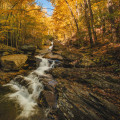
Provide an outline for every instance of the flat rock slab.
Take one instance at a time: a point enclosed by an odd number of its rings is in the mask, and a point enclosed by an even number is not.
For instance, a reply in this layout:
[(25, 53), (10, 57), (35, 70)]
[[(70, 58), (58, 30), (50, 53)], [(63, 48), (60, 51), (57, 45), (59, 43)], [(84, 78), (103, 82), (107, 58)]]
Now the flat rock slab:
[(59, 96), (57, 103), (58, 108), (61, 110), (67, 120), (119, 120), (120, 118), (120, 113), (118, 107), (109, 101), (104, 97), (103, 97), (99, 94), (95, 94), (95, 92), (93, 91), (84, 84), (79, 84), (75, 82), (71, 82), (66, 79), (57, 79), (58, 83), (57, 88)]
[(63, 60), (63, 57), (59, 55), (54, 55), (51, 53), (47, 53), (49, 54), (44, 55), (44, 58), (56, 60)]

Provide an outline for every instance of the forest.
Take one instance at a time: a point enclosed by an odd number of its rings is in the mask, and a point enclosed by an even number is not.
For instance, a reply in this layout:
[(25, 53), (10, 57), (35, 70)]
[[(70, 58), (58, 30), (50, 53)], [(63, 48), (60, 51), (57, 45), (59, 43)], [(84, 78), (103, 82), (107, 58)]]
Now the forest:
[(94, 0), (90, 1), (84, 0), (51, 0), (50, 2), (53, 4), (54, 8), (53, 14), (52, 16), (48, 16), (46, 10), (36, 4), (34, 0), (1, 0), (0, 3), (0, 42), (10, 46), (16, 47), (16, 49), (19, 45), (31, 42), (38, 43), (36, 42), (42, 43), (42, 40), (47, 38), (52, 37), (56, 38), (62, 41), (63, 43), (70, 42), (70, 38), (71, 38), (76, 35), (77, 42), (76, 40), (76, 45), (80, 47), (81, 46), (87, 46), (87, 45), (92, 47), (100, 43), (118, 43), (120, 42), (119, 37), (120, 39), (120, 22), (119, 18), (120, 14), (119, 12), (120, 8), (119, 9), (120, 1), (118, 0)]
[(50, 36), (46, 36), (48, 35), (50, 18), (49, 18), (45, 15), (46, 11), (42, 11), (42, 8), (36, 4), (34, 0), (1, 0), (0, 3), (0, 42), (6, 44), (6, 45), (18, 48), (18, 46), (28, 43), (42, 44), (42, 39), (44, 39)]
[[(40, 0), (0, 0), (0, 120), (25, 120), (120, 120), (120, 0), (43, 0), (44, 2), (48, 2), (52, 5), (44, 7)], [(47, 11), (51, 9), (51, 13)]]

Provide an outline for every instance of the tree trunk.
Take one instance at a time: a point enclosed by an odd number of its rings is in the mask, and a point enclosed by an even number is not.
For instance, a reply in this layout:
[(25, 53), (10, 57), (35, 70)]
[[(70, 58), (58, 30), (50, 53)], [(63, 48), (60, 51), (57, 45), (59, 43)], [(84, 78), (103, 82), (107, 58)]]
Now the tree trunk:
[(88, 32), (90, 43), (91, 48), (93, 45), (92, 33), (91, 30), (89, 18), (87, 12), (88, 12), (87, 8), (88, 10), (88, 5), (86, 1), (87, 0), (84, 0), (84, 4), (85, 12), (85, 20), (88, 31)]
[(120, 43), (120, 24), (118, 24), (116, 29), (117, 41), (115, 42)]
[(9, 36), (7, 31), (7, 47), (9, 44), (8, 45), (8, 40)]
[(102, 20), (102, 35), (104, 41), (104, 39), (106, 30), (105, 21), (105, 17), (103, 17)]
[(88, 1), (89, 10), (90, 14), (91, 26), (94, 38), (95, 43), (97, 43), (97, 38), (96, 31), (94, 29), (94, 23), (93, 14), (91, 6), (91, 1), (89, 0)]
[(73, 13), (72, 9), (69, 4), (67, 0), (65, 0), (66, 3), (70, 11), (73, 18), (76, 25), (77, 31), (79, 34), (79, 27), (76, 19)]
[(108, 9), (110, 16), (111, 29), (112, 35), (112, 41), (115, 42), (117, 41), (117, 38), (115, 24), (115, 20), (113, 14), (114, 12), (113, 7), (112, 0), (108, 0)]

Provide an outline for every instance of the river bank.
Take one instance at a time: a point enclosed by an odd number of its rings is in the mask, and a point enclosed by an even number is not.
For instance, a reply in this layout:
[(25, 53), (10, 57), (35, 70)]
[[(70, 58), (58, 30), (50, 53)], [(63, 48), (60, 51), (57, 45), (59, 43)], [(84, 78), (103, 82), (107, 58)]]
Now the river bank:
[[(52, 77), (52, 76), (46, 74), (45, 71), (47, 71), (53, 67), (54, 63), (55, 62), (51, 60), (49, 63), (49, 60), (42, 57), (42, 54), (45, 54), (46, 52), (50, 52), (50, 48), (51, 50), (52, 48), (46, 47), (45, 49), (41, 50), (37, 50), (37, 52), (35, 52), (34, 56), (28, 56), (28, 60), (25, 60), (27, 63), (22, 66), (21, 68), (17, 69), (16, 68), (12, 69), (11, 65), (9, 67), (6, 65), (9, 65), (9, 64), (2, 64), (3, 66), (2, 67), (3, 71), (0, 71), (4, 74), (0, 74), (5, 78), (1, 80), (4, 81), (3, 85), (1, 86), (0, 84), (0, 91), (1, 89), (0, 96), (0, 111), (1, 115), (0, 116), (0, 120), (7, 120), (9, 117), (9, 120), (13, 120), (18, 119), (18, 120), (25, 119), (33, 120), (34, 118), (35, 120), (42, 119), (47, 119), (47, 113), (48, 115), (47, 108), (49, 111), (49, 106), (45, 107), (39, 107), (39, 97), (43, 90), (46, 90), (46, 88), (50, 86), (48, 83), (48, 82), (52, 82), (51, 84), (55, 83)], [(7, 60), (9, 62), (13, 61), (14, 64), (12, 64), (13, 65), (16, 67), (21, 59), (22, 61), (23, 59), (24, 58), (20, 59), (21, 55), (24, 56), (23, 53), (21, 54), (13, 54), (5, 56), (2, 57), (2, 60)], [(46, 92), (49, 95), (52, 93), (47, 90)], [(11, 110), (15, 111), (17, 112), (12, 113), (11, 114)], [(29, 64), (26, 69), (26, 67), (25, 67), (28, 62)], [(6, 79), (9, 81), (6, 81), (5, 77), (7, 78), (8, 77), (10, 79)], [(52, 105), (54, 105), (55, 102), (53, 101)], [(43, 96), (47, 97), (44, 93)], [(11, 59), (7, 59), (9, 56), (10, 58)], [(3, 76), (6, 74), (7, 76)], [(48, 103), (50, 103), (49, 100)], [(3, 115), (6, 114), (6, 116)], [(26, 71), (23, 70), (25, 69)], [(11, 74), (11, 79), (10, 77)], [(44, 82), (43, 80), (44, 78)]]
[[(81, 49), (69, 48), (57, 42), (57, 43), (54, 44), (54, 47), (52, 52), (56, 55), (60, 55), (64, 58), (63, 59), (60, 66), (53, 69), (50, 72), (56, 80), (57, 80), (58, 84), (56, 88), (58, 92), (58, 108), (57, 112), (50, 113), (53, 114), (59, 115), (59, 111), (63, 114), (61, 119), (80, 120), (78, 119), (85, 120), (119, 120), (120, 118), (120, 112), (119, 114), (120, 106), (120, 100), (119, 102), (120, 96), (120, 83), (119, 68), (119, 64), (114, 64), (108, 65), (109, 63), (104, 60), (103, 62), (99, 61), (97, 62), (95, 61), (98, 56), (94, 56), (93, 58), (94, 52), (91, 53), (91, 54), (87, 52), (87, 49)], [(108, 58), (107, 61), (113, 61)]]
[[(14, 48), (9, 46), (3, 45), (5, 44), (0, 44), (0, 85), (2, 85), (8, 83), (14, 78), (18, 75), (28, 75), (31, 71), (35, 69), (39, 66), (39, 61), (40, 63), (39, 59), (35, 58), (36, 55), (40, 54), (44, 54), (48, 52), (48, 50), (49, 46), (44, 46), (44, 48), (42, 50), (38, 49), (36, 49), (32, 55), (32, 51), (33, 52), (31, 48), (29, 48), (31, 49), (27, 51), (30, 53), (25, 53), (19, 49)], [(16, 66), (16, 64), (21, 64), (23, 61), (22, 67), (21, 65), (19, 69), (19, 66)], [(6, 60), (7, 61), (9, 62), (4, 62), (4, 64), (1, 62)], [(3, 59), (2, 58), (4, 59), (5, 57), (5, 60), (1, 60)], [(24, 55), (26, 58), (24, 59)], [(25, 60), (26, 59), (27, 57), (27, 60)], [(35, 47), (34, 45), (33, 47)], [(22, 57), (23, 59), (21, 59)]]

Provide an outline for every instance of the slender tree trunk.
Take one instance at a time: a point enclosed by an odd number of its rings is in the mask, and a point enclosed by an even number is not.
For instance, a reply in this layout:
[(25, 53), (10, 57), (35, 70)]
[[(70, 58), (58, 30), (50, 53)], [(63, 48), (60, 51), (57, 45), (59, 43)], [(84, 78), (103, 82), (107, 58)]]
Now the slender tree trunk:
[(70, 11), (73, 18), (76, 25), (77, 31), (79, 34), (79, 27), (76, 19), (73, 13), (72, 9), (69, 4), (67, 0), (65, 0), (66, 3)]
[[(19, 34), (19, 28), (17, 28), (15, 41), (15, 45), (18, 50), (18, 46)], [(18, 24), (17, 23), (17, 25), (18, 25)]]
[(75, 31), (75, 30), (73, 26), (72, 21), (70, 19), (70, 23), (72, 30), (73, 34)]
[(117, 40), (116, 30), (115, 25), (115, 20), (113, 16), (112, 16), (114, 12), (113, 7), (112, 0), (108, 0), (108, 9), (110, 16), (111, 14), (110, 21), (111, 25), (112, 39), (113, 42), (116, 42)]
[(120, 24), (118, 24), (116, 29), (117, 41), (115, 42), (120, 43)]
[(19, 27), (20, 25), (19, 36), (20, 43), (21, 45), (22, 37), (22, 33), (21, 28), (22, 30), (22, 25), (21, 18), (19, 18), (20, 20)]
[(101, 28), (100, 32), (103, 42), (104, 40), (106, 29), (106, 23), (105, 25), (106, 19), (104, 15), (102, 15), (103, 11), (101, 11), (100, 7), (99, 10), (100, 15), (99, 19), (101, 19)]
[(88, 1), (89, 10), (90, 14), (91, 26), (94, 38), (95, 43), (97, 43), (97, 38), (96, 31), (94, 29), (94, 23), (93, 14), (91, 6), (91, 1), (89, 0)]
[(8, 45), (8, 37), (9, 39), (8, 31), (7, 33), (7, 47)]
[(105, 21), (105, 17), (103, 17), (102, 20), (102, 34), (103, 40), (104, 40), (106, 29)]
[(87, 0), (84, 0), (84, 4), (85, 12), (85, 18), (86, 24), (88, 31), (88, 32), (90, 43), (91, 48), (93, 45), (92, 33), (91, 30), (89, 18), (87, 12), (88, 12), (87, 8), (88, 10), (88, 5), (86, 1)]
[(12, 31), (10, 35), (11, 46), (12, 48)]

